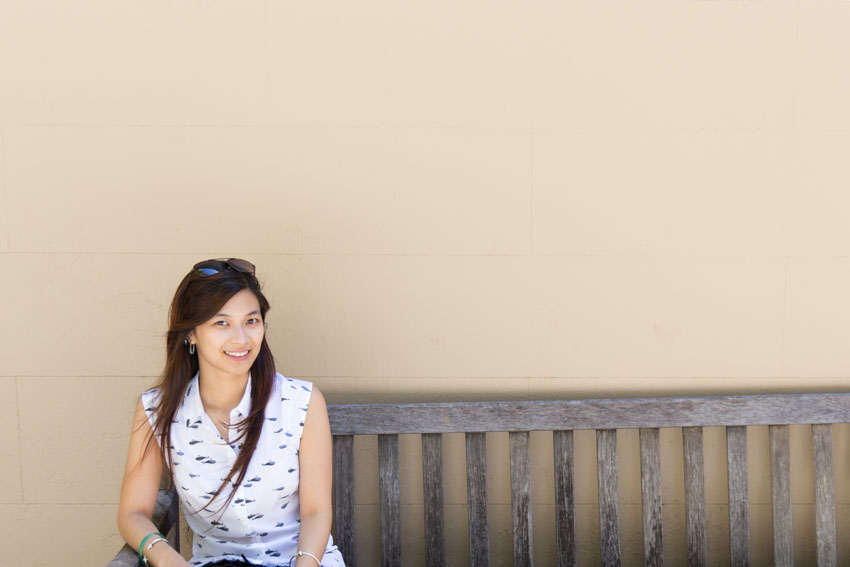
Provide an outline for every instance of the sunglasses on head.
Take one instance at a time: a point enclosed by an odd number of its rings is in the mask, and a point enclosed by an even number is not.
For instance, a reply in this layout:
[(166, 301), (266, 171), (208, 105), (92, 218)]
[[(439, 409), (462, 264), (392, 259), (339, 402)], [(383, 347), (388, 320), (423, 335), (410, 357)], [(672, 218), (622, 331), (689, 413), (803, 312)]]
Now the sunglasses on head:
[(229, 259), (212, 259), (203, 261), (198, 263), (193, 266), (192, 270), (204, 275), (213, 275), (221, 272), (226, 269), (231, 269), (252, 275), (255, 275), (255, 265), (243, 259), (235, 258)]

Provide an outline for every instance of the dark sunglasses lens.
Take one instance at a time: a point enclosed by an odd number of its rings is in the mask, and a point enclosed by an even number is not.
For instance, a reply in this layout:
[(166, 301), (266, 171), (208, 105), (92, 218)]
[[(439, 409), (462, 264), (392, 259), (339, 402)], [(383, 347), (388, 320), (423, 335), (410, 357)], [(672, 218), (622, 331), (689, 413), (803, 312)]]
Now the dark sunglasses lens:
[(221, 271), (213, 268), (204, 267), (200, 267), (202, 268), (196, 268), (196, 271), (201, 273), (201, 274), (209, 276), (209, 275), (213, 275), (220, 272), (218, 271)]
[(255, 273), (255, 266), (251, 263), (245, 260), (236, 258), (230, 258), (227, 262), (230, 266), (242, 272), (253, 274)]

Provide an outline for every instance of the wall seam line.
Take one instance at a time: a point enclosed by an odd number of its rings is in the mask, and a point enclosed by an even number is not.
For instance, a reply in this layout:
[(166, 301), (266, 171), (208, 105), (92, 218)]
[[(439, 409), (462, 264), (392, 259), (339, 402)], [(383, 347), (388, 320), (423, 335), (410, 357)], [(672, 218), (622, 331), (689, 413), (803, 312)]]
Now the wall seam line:
[[(618, 375), (574, 374), (508, 375), (504, 376), (484, 375), (467, 375), (463, 376), (451, 375), (405, 375), (383, 376), (359, 375), (320, 375), (312, 374), (287, 374), (287, 377), (308, 380), (353, 380), (362, 379), (385, 380), (411, 379), (482, 380), (525, 380), (529, 381), (547, 379), (578, 380), (617, 380), (641, 382), (649, 379), (661, 381), (679, 381), (683, 379), (696, 379), (705, 381), (750, 379), (756, 381), (781, 380), (797, 380), (846, 381), (846, 377), (834, 375), (819, 376), (766, 374), (762, 375), (742, 374), (718, 375), (698, 375), (687, 373), (660, 376), (646, 375)], [(40, 373), (40, 374), (13, 376), (0, 376), (0, 378), (26, 378), (39, 380), (63, 378), (118, 379), (135, 379), (156, 380), (158, 375), (82, 374), (71, 374), (67, 373), (57, 374)]]
[[(850, 259), (850, 254), (831, 254), (809, 255), (797, 254), (793, 255), (783, 254), (707, 255), (637, 254), (610, 254), (540, 253), (534, 255), (546, 258), (555, 258), (577, 260), (651, 260), (674, 261), (709, 260), (723, 261), (740, 260), (792, 260), (796, 259), (843, 260)], [(525, 258), (529, 254), (521, 253), (436, 253), (432, 254), (404, 252), (396, 253), (367, 253), (355, 252), (347, 253), (311, 252), (271, 252), (265, 251), (253, 252), (246, 250), (256, 257), (327, 258), (422, 258), (426, 259), (441, 258)], [(135, 251), (94, 251), (67, 249), (48, 250), (26, 249), (19, 249), (9, 252), (21, 255), (28, 255), (129, 256), (194, 256), (215, 253), (210, 250), (191, 250), (174, 252), (149, 250)]]
[(266, 129), (271, 127), (271, 87), (270, 70), (272, 58), (270, 15), (270, 0), (265, 0), (264, 7), (265, 57), (266, 59), (264, 67), (265, 96), (264, 97), (264, 121)]
[(783, 298), (781, 328), (780, 359), (780, 364), (779, 373), (780, 377), (785, 377), (786, 355), (786, 334), (788, 303), (788, 292), (790, 265), (790, 259), (786, 257), (784, 265), (784, 275)]
[(2, 252), (6, 253), (11, 251), (11, 245), (9, 221), (9, 205), (6, 169), (5, 131), (0, 127), (0, 190), (2, 190), (2, 202), (0, 205), (2, 208), (2, 219), (5, 241), (5, 248)]
[(19, 388), (19, 377), (15, 377), (15, 398), (16, 420), (16, 435), (18, 447), (19, 480), (20, 484), (20, 503), (25, 504), (24, 493), (23, 455), (21, 439), (21, 416)]
[(534, 223), (535, 191), (535, 131), (531, 129), (530, 144), (530, 200), (529, 223), (529, 255), (534, 256), (535, 254), (534, 241)]
[(800, 132), (799, 107), (799, 89), (800, 45), (800, 15), (801, 9), (800, 4), (800, 0), (798, 0), (795, 5), (794, 31), (795, 35), (794, 40), (794, 55), (792, 79), (792, 118), (791, 131), (798, 136)]

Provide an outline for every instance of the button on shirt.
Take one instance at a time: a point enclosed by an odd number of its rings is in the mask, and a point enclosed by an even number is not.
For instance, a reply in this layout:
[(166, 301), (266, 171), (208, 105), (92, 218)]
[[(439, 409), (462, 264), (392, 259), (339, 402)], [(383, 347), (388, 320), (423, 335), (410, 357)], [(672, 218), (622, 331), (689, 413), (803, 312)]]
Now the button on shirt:
[[(245, 476), (227, 507), (222, 508), (234, 486), (226, 487), (213, 502), (212, 497), (234, 464), (242, 445), (238, 431), (232, 426), (229, 437), (230, 443), (224, 440), (203, 408), (199, 393), (198, 374), (191, 380), (175, 416), (171, 431), (173, 479), (182, 504), (187, 523), (194, 532), (191, 564), (200, 566), (215, 561), (245, 557), (251, 563), (270, 566), (284, 565), (297, 550), (300, 528), (298, 451), (312, 389), (312, 383), (283, 377), (278, 372), (266, 410), (264, 426)], [(250, 412), (251, 376), (242, 399), (230, 414), (230, 424), (241, 422)], [(153, 419), (159, 391), (155, 389), (143, 393), (142, 401), (149, 420)], [(343, 566), (341, 556), (330, 539), (321, 565)]]

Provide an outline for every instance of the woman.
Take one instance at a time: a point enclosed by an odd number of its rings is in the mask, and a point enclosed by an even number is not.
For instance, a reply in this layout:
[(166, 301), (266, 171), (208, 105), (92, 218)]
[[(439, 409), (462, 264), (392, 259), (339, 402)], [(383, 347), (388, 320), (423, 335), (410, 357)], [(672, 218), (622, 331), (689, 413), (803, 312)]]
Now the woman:
[[(273, 357), (265, 339), (265, 319), (269, 306), (250, 262), (233, 258), (226, 260), (209, 260), (196, 264), (179, 285), (170, 307), (165, 370), (157, 387), (142, 394), (135, 416), (118, 513), (118, 527), (123, 537), (145, 562), (156, 567), (278, 565), (341, 567), (344, 562), (329, 536), (331, 521), (331, 437), (325, 402), (320, 392), (308, 382), (289, 379), (276, 372)], [(181, 501), (187, 522), (194, 532), (191, 561), (187, 563), (164, 539), (151, 521), (163, 469), (168, 469)]]

